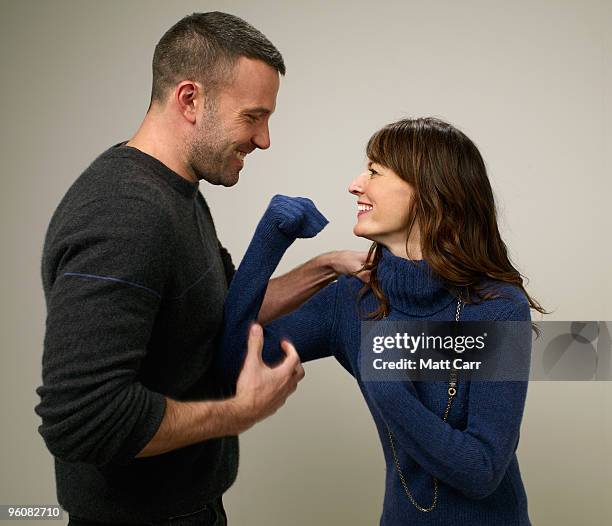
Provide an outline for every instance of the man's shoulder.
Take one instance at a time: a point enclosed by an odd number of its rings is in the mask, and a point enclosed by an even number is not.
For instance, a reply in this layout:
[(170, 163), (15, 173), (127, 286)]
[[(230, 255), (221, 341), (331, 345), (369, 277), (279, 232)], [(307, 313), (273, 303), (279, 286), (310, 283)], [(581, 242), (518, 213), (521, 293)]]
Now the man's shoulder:
[(80, 175), (72, 186), (70, 190), (85, 193), (89, 195), (112, 196), (119, 196), (123, 194), (139, 194), (145, 198), (150, 197), (155, 201), (167, 199), (170, 194), (160, 178), (156, 176), (150, 164), (144, 161), (133, 149), (120, 147), (121, 143), (108, 149), (98, 156)]
[(42, 266), (43, 280), (48, 286), (54, 281), (57, 268), (71, 262), (79, 272), (117, 276), (126, 269), (163, 265), (158, 261), (168, 262), (172, 256), (177, 223), (176, 206), (172, 202), (172, 193), (156, 183), (153, 178), (142, 173), (132, 158), (121, 159), (122, 155), (107, 151), (94, 160), (70, 187), (53, 214), (45, 237)]
[(101, 214), (108, 217), (141, 214), (158, 217), (163, 216), (169, 219), (173, 216), (172, 212), (176, 207), (174, 200), (174, 193), (155, 173), (150, 164), (144, 162), (128, 148), (120, 148), (116, 144), (102, 153), (83, 171), (71, 185), (58, 205), (53, 218), (62, 217), (64, 221), (70, 218), (76, 220)]
[(123, 149), (112, 147), (101, 154), (87, 167), (71, 185), (57, 207), (50, 221), (47, 236), (47, 243), (55, 240), (76, 239), (99, 236), (118, 229), (125, 232), (130, 230), (142, 237), (150, 237), (161, 236), (166, 231), (172, 231), (176, 218), (177, 205), (173, 201), (173, 192), (169, 189), (152, 173), (147, 165), (139, 162), (138, 157)]

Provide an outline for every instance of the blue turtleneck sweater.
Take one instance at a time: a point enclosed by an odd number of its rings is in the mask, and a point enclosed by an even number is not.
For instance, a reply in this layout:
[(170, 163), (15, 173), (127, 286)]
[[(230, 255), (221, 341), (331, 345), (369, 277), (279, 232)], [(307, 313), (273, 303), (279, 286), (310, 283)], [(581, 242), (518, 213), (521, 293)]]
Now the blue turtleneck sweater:
[[(377, 426), (386, 462), (386, 488), (381, 522), (383, 526), (417, 525), (446, 526), (456, 524), (475, 526), (529, 525), (526, 496), (515, 451), (527, 392), (527, 381), (460, 381), (446, 422), (442, 419), (448, 398), (446, 382), (362, 381), (359, 361), (361, 312), (373, 312), (379, 304), (371, 292), (365, 294), (357, 310), (357, 294), (362, 284), (357, 278), (343, 276), (317, 294), (296, 311), (271, 323), (264, 328), (264, 361), (272, 364), (281, 358), (280, 339), (286, 337), (293, 342), (303, 362), (333, 355), (356, 380)], [(221, 365), (234, 382), (243, 361), (249, 324), (257, 318), (269, 279), (286, 250), (297, 237), (313, 237), (324, 227), (327, 221), (308, 199), (275, 196), (259, 224), (228, 292), (225, 307), (225, 324)], [(425, 260), (411, 261), (395, 256), (385, 248), (378, 269), (378, 279), (390, 306), (389, 320), (427, 319), (437, 321), (454, 321), (457, 299), (447, 291), (442, 280), (435, 276)], [(461, 321), (530, 320), (529, 304), (524, 293), (518, 287), (495, 282), (498, 298), (463, 306)], [(418, 511), (408, 499), (396, 470), (387, 432), (387, 425), (393, 434), (401, 468), (411, 493), (421, 506), (429, 507), (433, 499), (433, 476), (438, 479), (438, 503), (431, 512)]]

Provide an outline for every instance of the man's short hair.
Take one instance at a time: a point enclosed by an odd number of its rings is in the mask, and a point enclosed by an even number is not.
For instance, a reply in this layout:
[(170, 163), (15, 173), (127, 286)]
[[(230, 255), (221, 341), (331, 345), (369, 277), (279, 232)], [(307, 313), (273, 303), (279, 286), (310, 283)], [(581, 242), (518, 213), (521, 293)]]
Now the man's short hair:
[(182, 80), (196, 80), (202, 83), (209, 92), (214, 92), (220, 85), (231, 80), (234, 63), (242, 56), (263, 61), (278, 71), (281, 75), (285, 75), (285, 65), (281, 54), (271, 42), (259, 31), (242, 19), (233, 15), (221, 12), (206, 12), (186, 16), (169, 29), (162, 37), (156, 46), (152, 63), (153, 75), (151, 102), (163, 102), (169, 90)]

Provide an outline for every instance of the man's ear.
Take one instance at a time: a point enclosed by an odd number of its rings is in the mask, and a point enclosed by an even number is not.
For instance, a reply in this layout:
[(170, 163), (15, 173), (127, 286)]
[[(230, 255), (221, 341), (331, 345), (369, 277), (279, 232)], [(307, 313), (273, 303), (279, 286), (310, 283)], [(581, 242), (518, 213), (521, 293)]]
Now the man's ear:
[(195, 81), (185, 80), (178, 84), (175, 90), (175, 101), (180, 112), (191, 124), (195, 124), (198, 105), (203, 98), (202, 86)]

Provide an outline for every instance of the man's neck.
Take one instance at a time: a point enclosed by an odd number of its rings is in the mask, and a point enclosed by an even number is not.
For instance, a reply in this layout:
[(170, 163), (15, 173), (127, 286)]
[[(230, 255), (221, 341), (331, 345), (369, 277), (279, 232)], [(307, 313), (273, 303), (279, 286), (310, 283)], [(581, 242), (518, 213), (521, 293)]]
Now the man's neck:
[(181, 141), (166, 132), (172, 128), (164, 123), (161, 117), (153, 116), (148, 112), (140, 127), (133, 137), (126, 144), (126, 145), (137, 149), (153, 157), (162, 163), (182, 177), (192, 183), (199, 181), (189, 166), (184, 159)]

